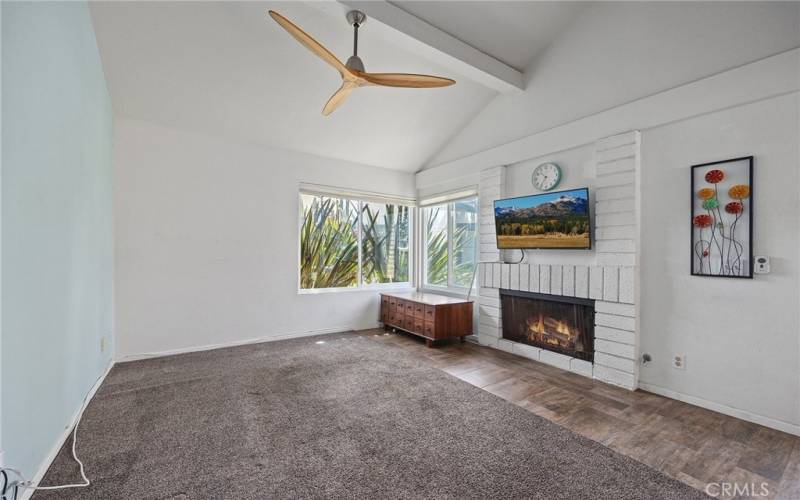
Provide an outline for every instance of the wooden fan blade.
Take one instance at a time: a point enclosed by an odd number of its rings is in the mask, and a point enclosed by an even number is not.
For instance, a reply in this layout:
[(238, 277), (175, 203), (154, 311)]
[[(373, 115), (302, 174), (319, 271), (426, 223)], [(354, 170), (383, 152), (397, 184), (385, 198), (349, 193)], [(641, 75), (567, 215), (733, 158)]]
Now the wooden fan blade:
[(392, 73), (368, 73), (358, 72), (356, 75), (373, 85), (377, 85), (395, 87), (420, 88), (430, 88), (450, 86), (456, 83), (454, 80), (447, 78), (434, 76), (414, 74)]
[(339, 71), (342, 76), (351, 75), (350, 70), (329, 51), (321, 44), (297, 26), (277, 12), (269, 10), (269, 15), (282, 27), (305, 47), (314, 53), (323, 60)]
[(322, 114), (325, 116), (329, 115), (341, 105), (352, 91), (359, 86), (354, 82), (345, 80), (342, 85), (330, 98), (323, 109)]

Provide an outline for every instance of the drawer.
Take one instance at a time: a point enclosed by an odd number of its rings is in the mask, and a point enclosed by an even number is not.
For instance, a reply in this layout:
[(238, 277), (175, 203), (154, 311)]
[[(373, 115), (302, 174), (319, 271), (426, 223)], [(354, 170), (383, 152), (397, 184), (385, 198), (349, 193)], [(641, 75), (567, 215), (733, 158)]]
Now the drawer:
[(381, 306), (384, 307), (388, 307), (389, 303), (389, 297), (381, 295)]
[(422, 334), (424, 333), (425, 325), (424, 321), (415, 318), (413, 322), (413, 331), (417, 333)]
[(387, 300), (391, 307), (392, 306), (396, 306), (398, 301), (395, 297), (386, 297)]
[(405, 315), (413, 317), (414, 315), (414, 310), (416, 305), (414, 302), (406, 301), (404, 303), (405, 311)]
[(385, 323), (386, 322), (387, 322), (389, 316), (388, 307), (381, 307), (380, 312), (380, 321)]
[(388, 323), (397, 326), (399, 326), (399, 319), (395, 313), (391, 311), (388, 315)]
[(431, 322), (435, 320), (435, 306), (428, 305), (424, 305), (424, 319), (426, 322), (431, 321)]
[(423, 334), (427, 337), (431, 338), (435, 338), (434, 333), (435, 335), (435, 324), (432, 322), (426, 322), (428, 321), (424, 322), (424, 330)]
[(414, 303), (413, 311), (413, 315), (414, 317), (424, 321), (424, 314), (425, 306), (422, 304), (418, 303)]

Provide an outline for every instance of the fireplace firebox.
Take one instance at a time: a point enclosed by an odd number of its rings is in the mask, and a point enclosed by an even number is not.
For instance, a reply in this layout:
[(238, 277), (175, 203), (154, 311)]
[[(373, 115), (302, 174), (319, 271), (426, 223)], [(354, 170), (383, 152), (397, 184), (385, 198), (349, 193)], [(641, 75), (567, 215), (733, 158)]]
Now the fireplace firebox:
[(502, 335), (505, 339), (538, 347), (576, 358), (592, 362), (594, 351), (594, 300), (520, 291), (500, 289), (502, 317)]

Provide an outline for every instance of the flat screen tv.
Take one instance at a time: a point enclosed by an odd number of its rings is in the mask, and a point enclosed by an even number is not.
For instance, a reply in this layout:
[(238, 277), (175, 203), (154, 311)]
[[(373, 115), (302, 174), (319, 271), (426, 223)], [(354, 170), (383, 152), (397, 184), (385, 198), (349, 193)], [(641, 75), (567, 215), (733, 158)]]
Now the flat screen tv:
[(589, 201), (588, 187), (570, 190), (498, 200), (494, 201), (494, 206), (497, 240), (497, 247), (503, 249), (591, 249)]

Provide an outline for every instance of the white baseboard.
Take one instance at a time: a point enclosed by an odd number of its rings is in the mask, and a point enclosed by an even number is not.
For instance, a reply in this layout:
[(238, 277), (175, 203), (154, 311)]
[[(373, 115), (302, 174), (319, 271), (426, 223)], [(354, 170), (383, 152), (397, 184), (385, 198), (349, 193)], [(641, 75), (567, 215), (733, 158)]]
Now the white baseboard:
[(196, 352), (261, 343), (318, 335), (344, 332), (356, 330), (360, 330), (377, 328), (381, 325), (377, 321), (366, 324), (350, 326), (343, 326), (324, 329), (283, 333), (274, 335), (238, 340), (206, 345), (185, 347), (149, 353), (141, 353), (124, 355), (117, 357), (116, 362), (125, 362)]
[(720, 413), (784, 432), (795, 435), (800, 436), (800, 425), (791, 423), (752, 413), (748, 411), (735, 408), (703, 399), (698, 397), (681, 393), (655, 385), (646, 383), (639, 381), (639, 388), (645, 391), (649, 392), (697, 406)]
[[(35, 474), (31, 479), (34, 485), (38, 485), (70, 435), (77, 422), (83, 404), (76, 409), (76, 410), (66, 427), (55, 443)], [(88, 392), (86, 399), (86, 406), (90, 403), (97, 391), (100, 387), (115, 363), (112, 359), (103, 373), (97, 380)], [(20, 500), (28, 500), (33, 494), (35, 490), (26, 488), (22, 490), (19, 496)]]

